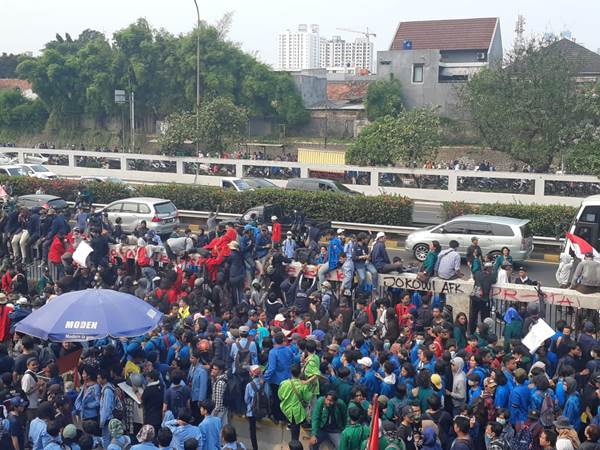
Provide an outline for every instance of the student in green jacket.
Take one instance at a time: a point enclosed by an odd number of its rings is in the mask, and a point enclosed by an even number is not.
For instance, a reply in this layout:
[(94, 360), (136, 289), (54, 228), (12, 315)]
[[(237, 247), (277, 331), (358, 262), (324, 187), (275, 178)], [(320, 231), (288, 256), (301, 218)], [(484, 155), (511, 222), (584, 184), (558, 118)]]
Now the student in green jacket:
[(312, 398), (312, 392), (309, 386), (299, 379), (301, 370), (300, 365), (296, 364), (291, 367), (292, 378), (283, 381), (279, 386), (277, 394), (280, 400), (280, 407), (282, 412), (290, 423), (292, 440), (299, 440), (300, 426), (307, 418), (307, 408), (309, 403)]
[(507, 353), (510, 349), (510, 341), (513, 339), (520, 339), (522, 336), (523, 320), (517, 311), (514, 307), (510, 307), (504, 315), (503, 319), (506, 325), (505, 325), (503, 333), (504, 339), (504, 349)]
[(426, 272), (428, 275), (432, 276), (434, 275), (434, 271), (438, 256), (441, 251), (441, 244), (437, 241), (432, 241), (429, 251), (426, 258), (422, 264), (422, 271)]
[(468, 320), (467, 315), (463, 312), (459, 312), (456, 316), (453, 328), (453, 337), (456, 342), (457, 349), (461, 350), (465, 348), (467, 344), (467, 330)]
[(319, 396), (319, 377), (321, 376), (320, 365), (320, 357), (316, 354), (317, 348), (317, 343), (313, 340), (306, 340), (305, 345), (305, 351), (303, 355), (303, 363), (301, 371), (302, 378), (306, 381), (314, 397)]
[(363, 423), (369, 423), (368, 411), (370, 403), (366, 398), (367, 394), (366, 389), (363, 385), (357, 384), (352, 387), (351, 393), (351, 398), (348, 404), (348, 409), (352, 407), (356, 407), (360, 411), (361, 417), (360, 421)]
[(332, 444), (334, 448), (339, 448), (341, 434), (346, 424), (346, 406), (342, 400), (338, 399), (335, 391), (329, 391), (325, 396), (318, 398), (314, 405), (312, 412), (312, 420), (310, 444), (312, 449), (318, 449), (321, 443), (328, 441)]
[(348, 415), (350, 424), (346, 426), (342, 432), (338, 450), (352, 450), (360, 448), (363, 441), (369, 437), (370, 429), (366, 424), (361, 423), (361, 411), (355, 407), (350, 407), (348, 410)]
[(331, 384), (337, 393), (339, 398), (347, 404), (351, 401), (352, 397), (352, 391), (354, 384), (354, 382), (351, 377), (351, 371), (347, 367), (343, 366), (338, 369), (337, 377), (332, 366), (330, 369), (330, 374), (329, 379)]

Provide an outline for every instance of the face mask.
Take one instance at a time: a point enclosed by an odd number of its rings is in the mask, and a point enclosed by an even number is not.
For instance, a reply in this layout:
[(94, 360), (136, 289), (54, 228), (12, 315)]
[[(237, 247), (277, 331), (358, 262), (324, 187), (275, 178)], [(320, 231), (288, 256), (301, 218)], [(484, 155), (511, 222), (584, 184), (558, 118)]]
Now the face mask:
[(499, 418), (496, 418), (496, 422), (497, 422), (502, 425), (505, 425), (506, 423), (506, 419), (501, 417), (497, 417)]
[(455, 359), (456, 353), (455, 351), (454, 351), (452, 351), (450, 352), (452, 360), (454, 357)]
[(417, 339), (416, 342), (417, 345), (422, 345), (424, 342), (425, 341), (421, 339)]

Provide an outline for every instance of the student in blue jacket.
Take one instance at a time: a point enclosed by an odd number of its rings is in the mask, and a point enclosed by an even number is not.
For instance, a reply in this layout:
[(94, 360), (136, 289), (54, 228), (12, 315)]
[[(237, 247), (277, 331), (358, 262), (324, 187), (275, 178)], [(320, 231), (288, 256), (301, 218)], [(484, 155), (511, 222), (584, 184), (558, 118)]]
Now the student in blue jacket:
[(581, 424), (582, 402), (580, 394), (577, 389), (577, 383), (574, 377), (568, 377), (564, 380), (565, 390), (567, 395), (567, 399), (564, 406), (562, 415), (568, 418), (570, 423), (577, 432), (581, 428)]
[(468, 382), (467, 403), (468, 406), (472, 406), (475, 400), (480, 397), (482, 393), (482, 389), (480, 385), (480, 375), (477, 373), (472, 373), (467, 376)]
[(531, 393), (528, 386), (529, 382), (527, 372), (521, 368), (515, 369), (515, 377), (516, 387), (511, 392), (509, 399), (509, 407), (511, 423), (514, 425), (521, 424), (526, 421), (531, 401)]

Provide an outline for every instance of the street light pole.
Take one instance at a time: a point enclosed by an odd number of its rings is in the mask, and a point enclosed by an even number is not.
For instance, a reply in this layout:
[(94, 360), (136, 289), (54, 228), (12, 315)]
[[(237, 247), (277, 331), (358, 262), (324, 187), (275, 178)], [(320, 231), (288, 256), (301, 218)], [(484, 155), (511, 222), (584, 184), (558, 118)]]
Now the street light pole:
[(200, 152), (199, 149), (199, 142), (198, 138), (199, 130), (199, 119), (200, 97), (200, 28), (200, 15), (197, 0), (194, 0), (194, 2), (197, 14), (196, 41), (197, 50), (196, 57), (196, 156), (198, 159), (196, 166), (196, 173), (194, 183), (196, 183), (199, 173), (200, 162), (199, 159)]

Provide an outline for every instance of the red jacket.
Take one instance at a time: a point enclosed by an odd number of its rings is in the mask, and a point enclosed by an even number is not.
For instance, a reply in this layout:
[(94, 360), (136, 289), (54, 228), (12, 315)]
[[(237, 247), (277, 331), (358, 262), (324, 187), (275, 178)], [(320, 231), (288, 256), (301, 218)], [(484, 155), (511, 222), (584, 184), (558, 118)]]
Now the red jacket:
[(55, 236), (53, 241), (50, 247), (48, 255), (48, 260), (55, 264), (61, 264), (62, 262), (61, 258), (66, 251), (65, 246), (62, 240), (57, 236)]
[(280, 223), (278, 222), (273, 222), (272, 225), (272, 241), (275, 242), (280, 242), (282, 237), (282, 228)]
[(10, 337), (9, 328), (10, 330), (10, 320), (8, 316), (11, 311), (12, 313), (13, 308), (7, 305), (0, 305), (0, 342), (4, 342), (6, 340)]
[(6, 271), (1, 280), (1, 287), (3, 292), (7, 295), (8, 295), (13, 292), (12, 291), (12, 276), (11, 276), (9, 271)]

